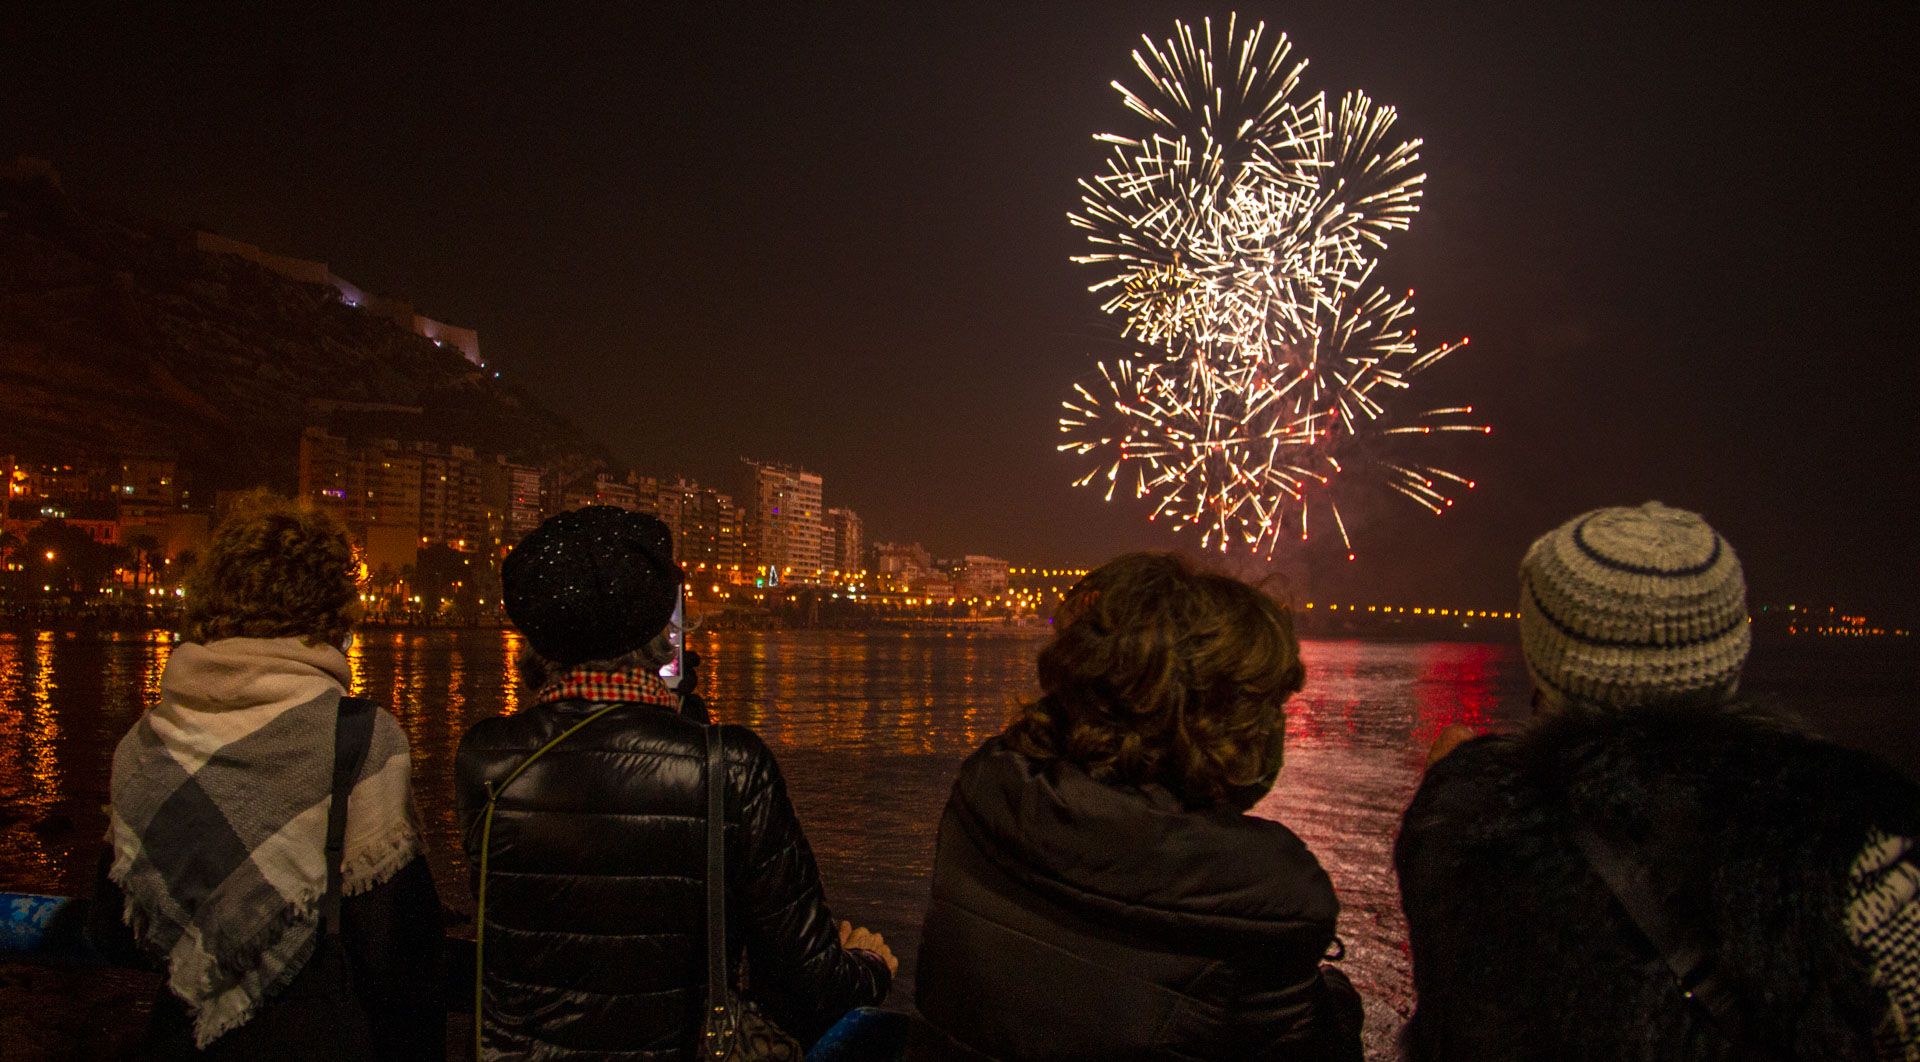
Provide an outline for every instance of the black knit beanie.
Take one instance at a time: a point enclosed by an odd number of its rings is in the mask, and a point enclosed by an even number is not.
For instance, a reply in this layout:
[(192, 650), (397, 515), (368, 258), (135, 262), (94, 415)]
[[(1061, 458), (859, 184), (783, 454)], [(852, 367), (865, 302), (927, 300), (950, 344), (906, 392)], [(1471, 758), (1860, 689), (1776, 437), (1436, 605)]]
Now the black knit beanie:
[(509, 553), (502, 566), (503, 599), (507, 615), (542, 657), (563, 668), (585, 661), (612, 658), (642, 646), (667, 626), (685, 573), (673, 562), (670, 530), (653, 516), (609, 506), (589, 506), (549, 517)]

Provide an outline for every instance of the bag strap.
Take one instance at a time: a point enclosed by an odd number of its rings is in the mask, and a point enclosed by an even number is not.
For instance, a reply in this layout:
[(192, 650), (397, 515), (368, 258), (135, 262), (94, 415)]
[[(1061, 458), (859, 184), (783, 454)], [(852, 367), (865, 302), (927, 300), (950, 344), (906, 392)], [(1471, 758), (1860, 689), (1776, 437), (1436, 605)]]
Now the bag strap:
[(1696, 930), (1681, 925), (1652, 886), (1652, 869), (1637, 853), (1605, 837), (1591, 827), (1582, 826), (1571, 837), (1593, 871), (1615, 897), (1641, 935), (1654, 947), (1668, 968), (1685, 1000), (1699, 1008), (1742, 1053), (1741, 1057), (1775, 1059), (1782, 1056), (1754, 1042), (1740, 1014), (1735, 993), (1721, 976), (1717, 959)]
[(703, 727), (706, 757), (705, 778), (707, 814), (707, 857), (706, 880), (707, 917), (707, 1005), (710, 1016), (722, 1014), (726, 1005), (725, 902), (724, 799), (727, 784), (722, 735), (718, 726)]
[(375, 705), (369, 700), (342, 696), (338, 706), (334, 738), (333, 773), (325, 842), (326, 890), (322, 905), (322, 919), (327, 935), (339, 936), (343, 883), (344, 839), (351, 793), (358, 780), (369, 750), (375, 719)]

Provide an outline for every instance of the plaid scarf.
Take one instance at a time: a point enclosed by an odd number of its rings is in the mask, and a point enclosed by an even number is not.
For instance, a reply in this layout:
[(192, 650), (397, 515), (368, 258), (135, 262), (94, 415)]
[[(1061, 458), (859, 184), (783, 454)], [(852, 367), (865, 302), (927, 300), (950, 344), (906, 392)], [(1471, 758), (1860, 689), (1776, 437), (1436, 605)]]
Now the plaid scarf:
[(598, 702), (642, 703), (673, 708), (680, 705), (680, 697), (666, 686), (655, 670), (644, 665), (609, 670), (587, 664), (574, 667), (552, 678), (533, 698), (536, 705), (571, 700)]
[[(298, 639), (234, 638), (176, 647), (162, 675), (160, 703), (141, 717), (116, 748), (112, 770), (109, 839), (114, 853), (110, 876), (127, 895), (123, 917), (145, 947), (165, 960), (170, 988), (193, 1013), (195, 1045), (202, 1047), (251, 1018), (261, 1003), (297, 976), (312, 954), (326, 880), (324, 846), (332, 783), (335, 721), (351, 668), (337, 647), (310, 647)], [(359, 894), (390, 878), (420, 852), (419, 825), (411, 802), (409, 750), (399, 724), (385, 711), (376, 714), (368, 755), (350, 797), (345, 839), (343, 892)]]
[(1915, 1062), (1920, 1059), (1920, 869), (1913, 839), (1893, 836), (1875, 829), (1857, 857), (1849, 877), (1847, 925), (1851, 939), (1868, 953), (1873, 983), (1887, 992), (1891, 1008), (1877, 1034), (1877, 1051), (1883, 1062)]

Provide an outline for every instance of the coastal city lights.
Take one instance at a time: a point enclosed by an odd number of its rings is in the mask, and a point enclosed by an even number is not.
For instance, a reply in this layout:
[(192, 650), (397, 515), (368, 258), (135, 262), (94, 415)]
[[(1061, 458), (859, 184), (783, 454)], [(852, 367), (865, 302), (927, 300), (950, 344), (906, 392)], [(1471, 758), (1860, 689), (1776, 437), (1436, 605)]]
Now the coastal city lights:
[[(754, 615), (792, 614), (816, 622), (868, 620), (989, 626), (1017, 622), (1043, 625), (1065, 594), (1091, 569), (1021, 565), (977, 553), (939, 559), (915, 542), (866, 542), (862, 518), (845, 508), (822, 509), (823, 477), (791, 466), (744, 461), (736, 492), (709, 489), (687, 479), (598, 471), (573, 479), (470, 449), (376, 438), (356, 443), (316, 426), (302, 434), (300, 494), (341, 514), (357, 543), (362, 616), (367, 622), (401, 624), (502, 623), (497, 564), (519, 539), (553, 511), (599, 503), (657, 515), (675, 532), (692, 602), (714, 622), (742, 622)], [(0, 474), (16, 485), (0, 514), (0, 608), (78, 610), (77, 615), (176, 608), (185, 595), (179, 577), (206, 546), (209, 526), (224, 504), (218, 495), (204, 504), (174, 489), (178, 473), (170, 457), (147, 455), (110, 460), (70, 459), (49, 465), (0, 457)], [(1409, 620), (1421, 629), (1517, 619), (1512, 609), (1372, 601), (1293, 601), (1296, 616), (1309, 633), (1386, 632)], [(1834, 606), (1763, 605), (1753, 615), (1765, 630), (1813, 638), (1906, 638), (1910, 632)], [(70, 540), (73, 563), (62, 563), (62, 550), (28, 545), (51, 538)], [(732, 501), (735, 496), (761, 500), (758, 513)]]

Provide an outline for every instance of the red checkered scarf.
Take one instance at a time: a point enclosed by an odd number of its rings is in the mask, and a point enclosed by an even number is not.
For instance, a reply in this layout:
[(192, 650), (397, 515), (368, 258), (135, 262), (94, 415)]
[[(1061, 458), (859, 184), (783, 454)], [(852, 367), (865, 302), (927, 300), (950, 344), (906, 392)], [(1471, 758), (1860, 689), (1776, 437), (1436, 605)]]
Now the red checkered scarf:
[(583, 665), (569, 670), (554, 678), (539, 690), (534, 699), (536, 705), (568, 700), (581, 700), (596, 702), (642, 703), (677, 708), (681, 702), (679, 696), (669, 689), (653, 669), (644, 665), (621, 669), (609, 670)]

